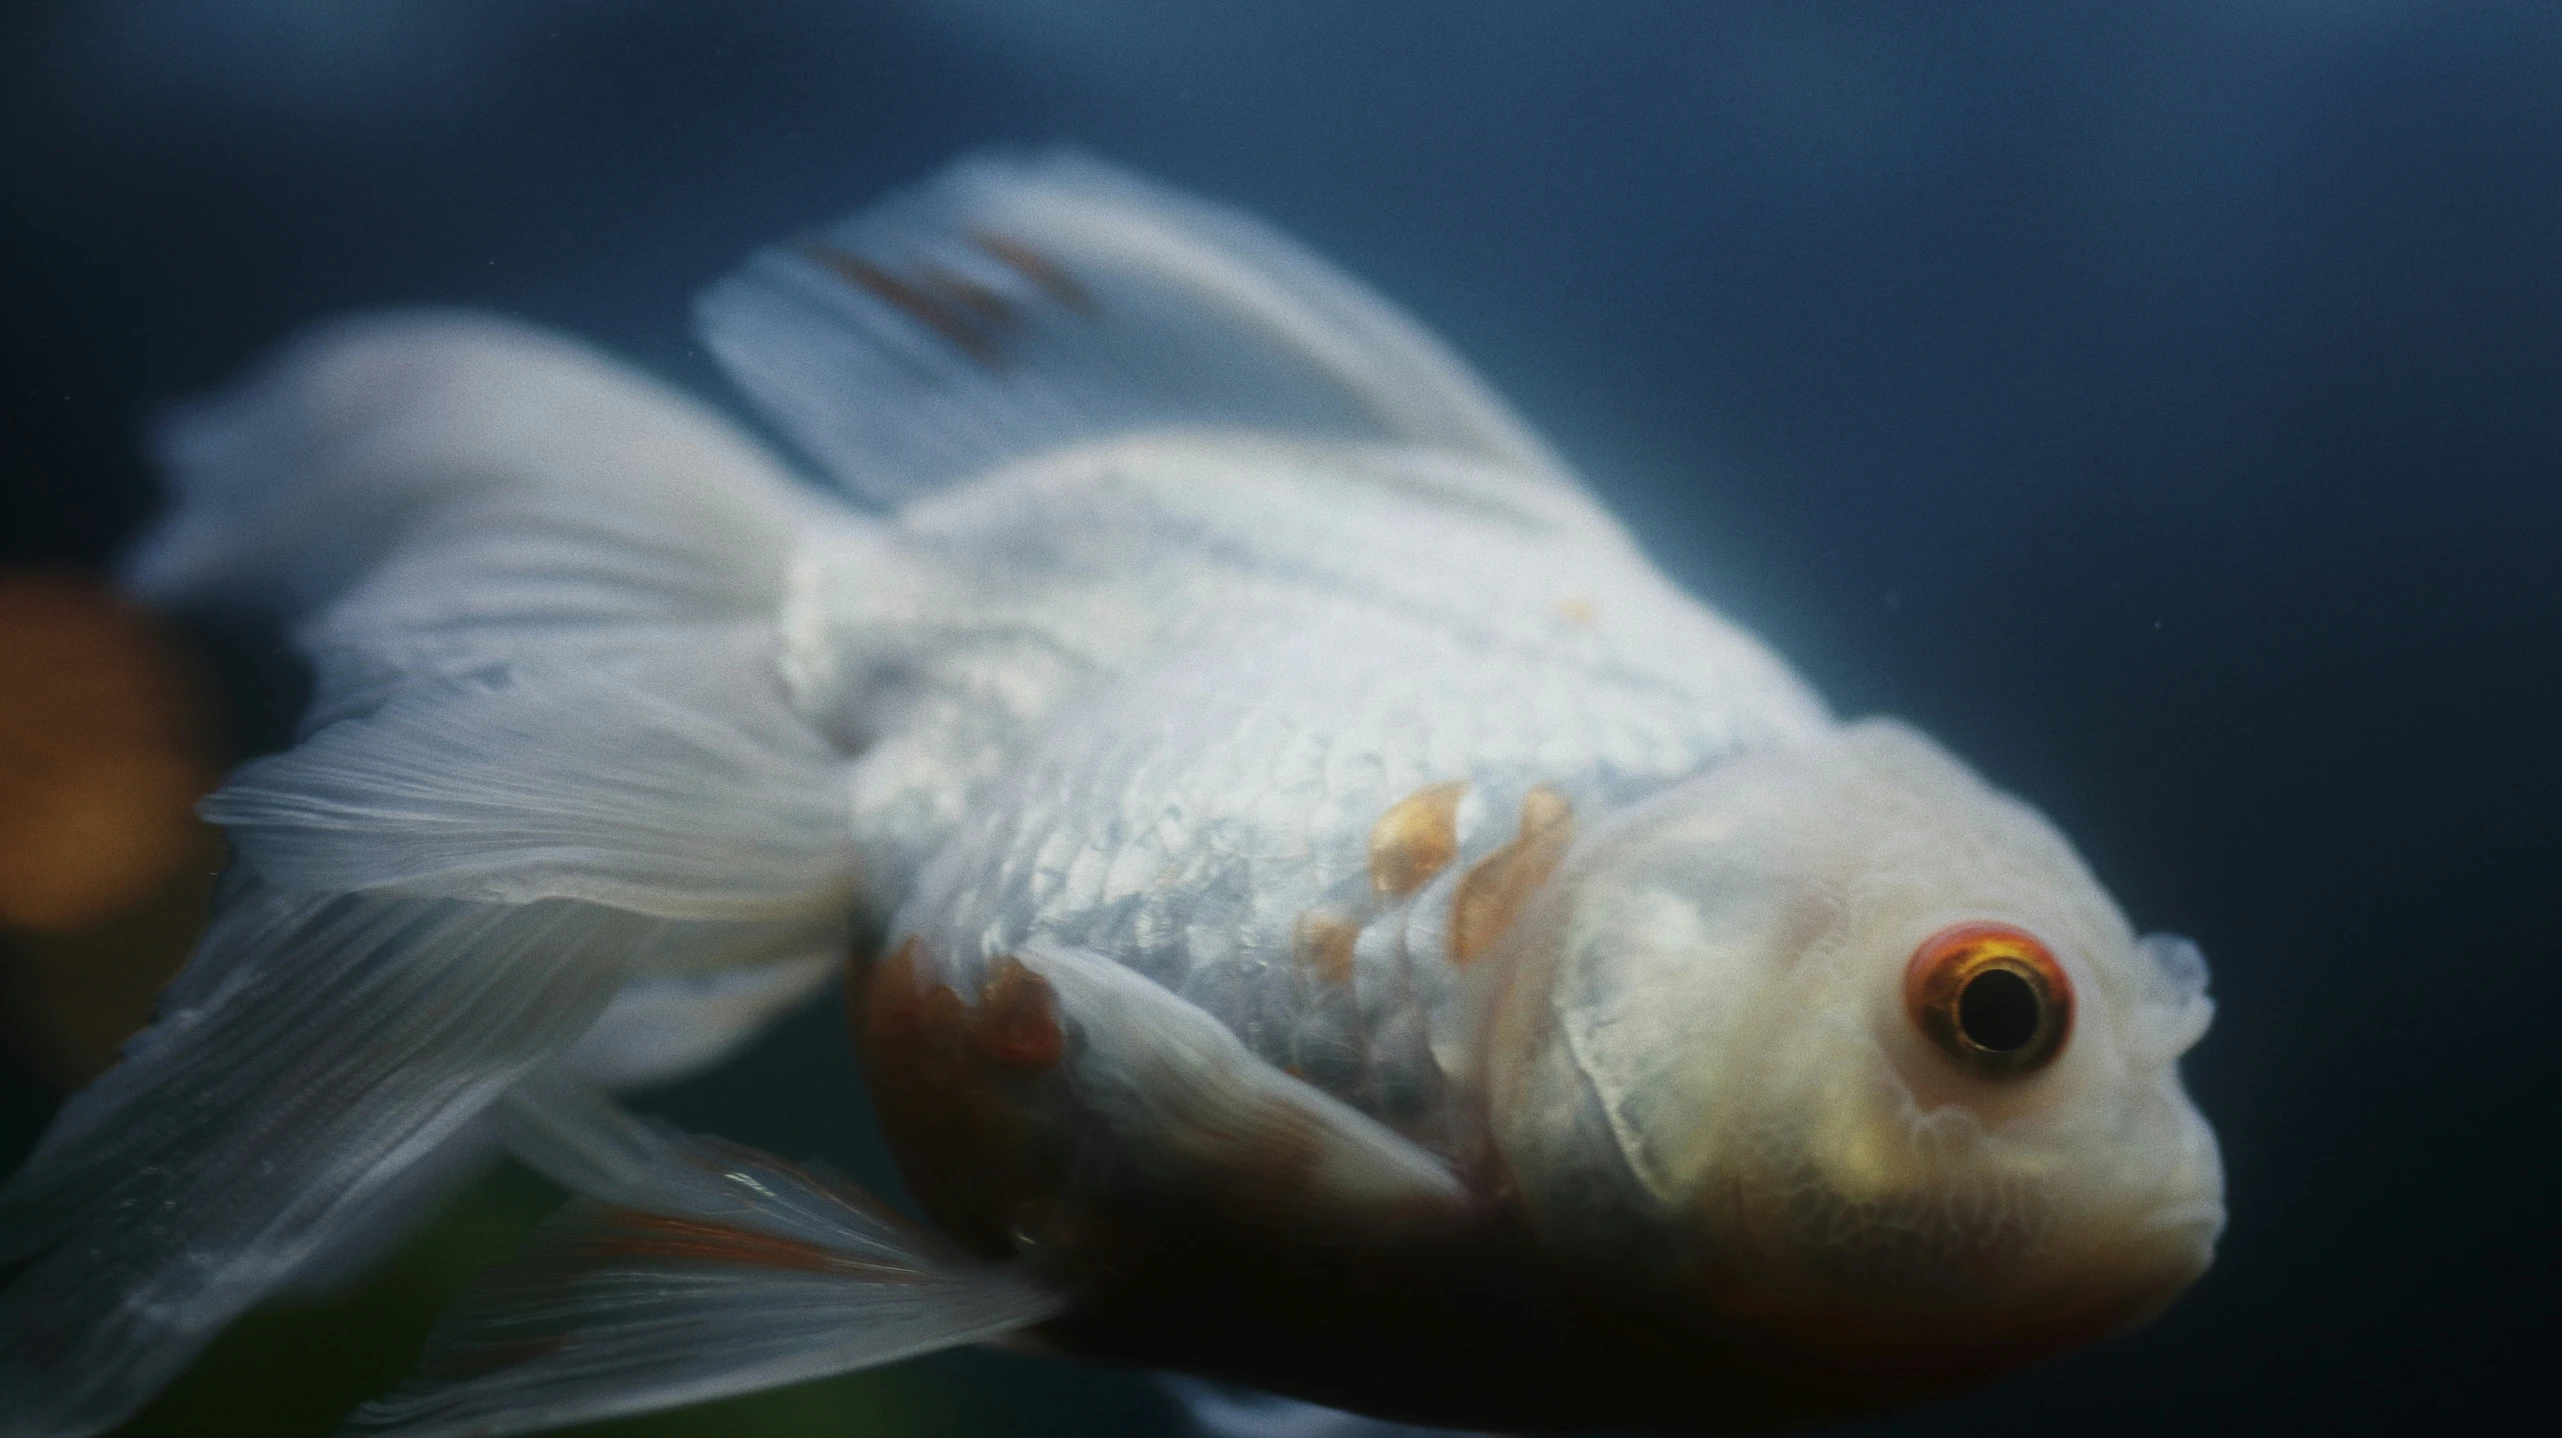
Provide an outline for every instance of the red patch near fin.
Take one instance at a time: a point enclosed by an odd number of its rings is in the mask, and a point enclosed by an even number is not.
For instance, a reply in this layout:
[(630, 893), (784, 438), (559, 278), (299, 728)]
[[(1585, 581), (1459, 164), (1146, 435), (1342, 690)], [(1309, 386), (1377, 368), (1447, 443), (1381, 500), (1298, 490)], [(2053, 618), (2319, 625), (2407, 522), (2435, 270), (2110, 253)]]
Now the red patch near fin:
[(1014, 1252), (1014, 1223), (1026, 1205), (1046, 1204), (1064, 1184), (1063, 1160), (1036, 1116), (1042, 1089), (1067, 1047), (1051, 985), (1012, 957), (991, 963), (974, 1004), (941, 980), (919, 942), (911, 935), (870, 968), (859, 1005), (849, 990), (849, 1009), (883, 1121), (911, 1188), (946, 1232), (983, 1256), (1000, 1259)]
[(1018, 1068), (1046, 1067), (1056, 1063), (1064, 1053), (1065, 1041), (1058, 1019), (1055, 993), (1050, 983), (1010, 956), (997, 960), (981, 990), (977, 1028), (980, 1049), (992, 1061)]

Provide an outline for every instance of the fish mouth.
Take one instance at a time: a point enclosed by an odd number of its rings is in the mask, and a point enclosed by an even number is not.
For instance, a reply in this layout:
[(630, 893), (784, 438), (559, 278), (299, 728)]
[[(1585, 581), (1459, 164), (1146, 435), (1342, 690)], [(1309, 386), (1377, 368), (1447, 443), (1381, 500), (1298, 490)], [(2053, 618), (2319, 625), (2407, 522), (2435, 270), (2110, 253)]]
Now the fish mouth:
[(2126, 1303), (2111, 1331), (2123, 1332), (2158, 1317), (2212, 1266), (2217, 1240), (2226, 1222), (2226, 1209), (2219, 1194), (2178, 1199), (2155, 1207), (2133, 1226), (2120, 1277)]

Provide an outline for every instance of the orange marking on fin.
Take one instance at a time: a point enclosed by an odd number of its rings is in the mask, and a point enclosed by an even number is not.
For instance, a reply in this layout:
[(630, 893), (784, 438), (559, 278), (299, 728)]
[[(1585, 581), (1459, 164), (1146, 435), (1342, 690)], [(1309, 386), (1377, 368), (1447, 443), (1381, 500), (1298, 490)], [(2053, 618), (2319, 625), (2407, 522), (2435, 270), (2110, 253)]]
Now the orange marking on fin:
[(1534, 786), (1524, 795), (1517, 837), (1479, 860), (1461, 880), (1453, 899), (1449, 931), (1451, 962), (1464, 967), (1508, 931), (1534, 892), (1553, 874), (1572, 841), (1574, 825), (1571, 803), (1561, 791), (1545, 784)]
[(1020, 323), (1021, 317), (1011, 301), (1003, 294), (962, 274), (929, 266), (920, 268), (917, 277), (919, 285), (955, 302), (970, 310), (991, 326), (1003, 330)]
[(859, 255), (812, 244), (803, 250), (809, 257), (851, 283), (909, 315), (976, 360), (992, 366), (999, 357), (992, 339), (944, 306), (944, 298), (894, 275)]
[(1468, 787), (1463, 779), (1431, 784), (1392, 804), (1372, 826), (1368, 842), (1368, 862), (1373, 888), (1382, 895), (1403, 896), (1421, 887), (1448, 865), (1457, 853), (1456, 810)]
[(699, 1220), (672, 1217), (612, 1206), (602, 1214), (618, 1231), (585, 1235), (563, 1247), (580, 1258), (603, 1259), (631, 1257), (679, 1258), (795, 1271), (818, 1272), (874, 1267), (810, 1243)]
[(1098, 310), (1090, 293), (1054, 261), (1020, 241), (981, 228), (968, 231), (969, 241), (1023, 275), (1054, 298), (1081, 314), (1092, 315)]

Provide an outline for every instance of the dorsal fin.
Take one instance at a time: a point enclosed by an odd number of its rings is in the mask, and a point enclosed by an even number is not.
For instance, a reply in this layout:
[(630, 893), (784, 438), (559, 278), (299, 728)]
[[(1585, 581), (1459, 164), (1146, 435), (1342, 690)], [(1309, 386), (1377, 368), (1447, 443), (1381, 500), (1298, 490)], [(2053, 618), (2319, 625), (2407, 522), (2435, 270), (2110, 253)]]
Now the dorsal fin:
[(1256, 428), (1298, 435), (1376, 438), (1454, 450), (1530, 475), (1561, 476), (1559, 461), (1458, 358), (1397, 309), (1296, 244), (1246, 216), (1172, 193), (1088, 157), (1058, 153), (970, 159), (924, 185), (818, 231), (762, 250), (699, 300), (703, 338), (747, 393), (836, 479), (862, 496), (887, 503), (1062, 443), (1169, 425)]

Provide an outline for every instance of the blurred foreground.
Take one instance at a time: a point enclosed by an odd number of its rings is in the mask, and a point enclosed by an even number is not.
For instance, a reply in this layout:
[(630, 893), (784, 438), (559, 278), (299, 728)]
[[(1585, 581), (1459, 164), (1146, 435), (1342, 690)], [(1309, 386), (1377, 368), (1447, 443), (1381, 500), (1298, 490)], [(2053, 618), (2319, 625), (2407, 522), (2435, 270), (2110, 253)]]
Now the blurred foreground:
[(106, 1067), (123, 1039), (147, 1020), (153, 998), (193, 943), (221, 860), (220, 839), (191, 810), (220, 772), (206, 684), (198, 665), (171, 634), (116, 596), (102, 581), (71, 570), (0, 572), (0, 760), (0, 1044), (26, 1073), (57, 1089), (76, 1087)]

